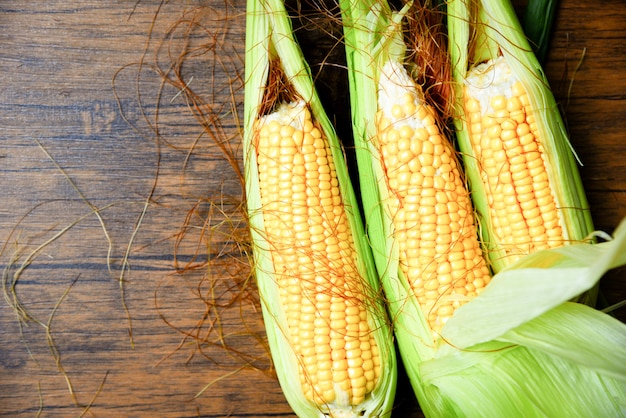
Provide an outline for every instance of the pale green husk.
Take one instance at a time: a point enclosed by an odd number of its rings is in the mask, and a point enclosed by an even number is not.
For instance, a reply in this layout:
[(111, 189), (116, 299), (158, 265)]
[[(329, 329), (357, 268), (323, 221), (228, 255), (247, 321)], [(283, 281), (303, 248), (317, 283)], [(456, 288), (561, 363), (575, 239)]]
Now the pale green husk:
[[(365, 411), (364, 416), (389, 416), (393, 405), (396, 383), (396, 360), (392, 337), (384, 307), (379, 297), (379, 283), (372, 257), (363, 229), (355, 195), (350, 182), (340, 143), (314, 89), (310, 71), (294, 38), (290, 21), (281, 0), (249, 0), (247, 6), (247, 24), (245, 71), (244, 148), (244, 165), (246, 181), (246, 198), (253, 245), (255, 273), (260, 295), (268, 340), (279, 381), (290, 406), (301, 417), (321, 417), (331, 413), (336, 416), (349, 416), (353, 412)], [(290, 346), (285, 315), (281, 308), (277, 284), (274, 278), (269, 244), (265, 237), (258, 180), (258, 171), (252, 133), (254, 121), (258, 118), (263, 92), (268, 80), (270, 58), (278, 58), (285, 74), (294, 87), (298, 95), (308, 104), (313, 116), (320, 125), (330, 142), (344, 205), (349, 212), (350, 224), (359, 256), (358, 265), (361, 275), (367, 282), (366, 287), (372, 292), (369, 309), (371, 324), (381, 355), (381, 381), (369, 397), (352, 411), (343, 411), (331, 405), (320, 408), (306, 400), (301, 389), (298, 371), (298, 360)]]
[[(381, 67), (387, 59), (402, 59), (397, 42), (401, 28), (402, 13), (393, 13), (386, 2), (374, 0), (342, 0), (341, 4), (348, 63), (352, 111), (362, 199), (368, 234), (386, 295), (402, 360), (421, 407), (427, 417), (613, 417), (626, 415), (626, 325), (597, 310), (570, 300), (593, 288), (607, 270), (626, 263), (626, 219), (618, 228), (612, 241), (599, 244), (585, 243), (537, 253), (522, 259), (496, 275), (485, 291), (459, 309), (442, 329), (441, 338), (433, 341), (432, 333), (398, 266), (398, 249), (393, 237), (393, 224), (385, 205), (387, 194), (382, 168), (372, 144), (376, 134), (374, 123), (377, 106), (377, 85)], [(578, 221), (583, 235), (591, 231), (587, 212), (578, 219), (568, 219), (568, 223)], [(564, 192), (578, 193), (582, 187), (576, 180), (564, 186)], [(570, 151), (566, 141), (557, 146), (556, 152)], [(562, 130), (561, 122), (551, 122), (553, 129)], [(383, 45), (395, 45), (390, 52)]]

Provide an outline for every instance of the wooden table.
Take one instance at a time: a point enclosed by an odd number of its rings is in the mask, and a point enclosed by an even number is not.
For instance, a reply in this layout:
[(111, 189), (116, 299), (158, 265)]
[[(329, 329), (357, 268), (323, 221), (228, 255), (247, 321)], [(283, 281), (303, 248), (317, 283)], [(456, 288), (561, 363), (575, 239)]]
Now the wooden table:
[[(225, 121), (220, 127), (196, 116), (208, 113), (210, 103), (227, 103), (231, 93), (240, 105), (244, 32), (244, 1), (156, 1), (35, 0), (27, 2), (0, 1), (0, 260), (6, 299), (0, 302), (0, 414), (8, 416), (246, 416), (292, 416), (270, 367), (253, 281), (249, 277), (246, 249), (230, 238), (247, 236), (238, 203), (242, 193), (237, 173), (207, 131), (224, 140), (239, 163), (239, 126), (227, 117), (231, 107), (210, 108)], [(572, 142), (584, 164), (581, 170), (597, 228), (611, 233), (626, 212), (626, 3), (619, 0), (585, 2), (562, 0), (546, 70), (566, 114)], [(609, 304), (626, 298), (624, 269), (610, 272), (601, 284)], [(413, 396), (401, 379), (396, 416), (418, 415)], [(194, 109), (185, 88), (205, 101)], [(173, 65), (185, 50), (188, 54), (181, 68)], [(326, 83), (325, 94), (339, 90)], [(625, 321), (624, 308), (616, 316)]]

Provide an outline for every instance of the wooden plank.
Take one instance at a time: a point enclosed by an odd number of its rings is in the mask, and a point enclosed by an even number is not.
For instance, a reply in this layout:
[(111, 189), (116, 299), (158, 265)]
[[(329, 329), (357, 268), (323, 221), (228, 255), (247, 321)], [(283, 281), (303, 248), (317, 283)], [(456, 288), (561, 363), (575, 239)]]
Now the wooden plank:
[[(86, 414), (96, 416), (293, 416), (272, 373), (263, 337), (264, 332), (245, 255), (227, 236), (247, 234), (236, 202), (242, 191), (236, 173), (200, 126), (179, 91), (186, 83), (207, 102), (224, 103), (231, 93), (227, 76), (240, 78), (234, 81), (235, 99), (240, 103), (244, 30), (244, 1), (221, 2), (181, 1), (101, 2), (93, 0), (34, 1), (0, 5), (0, 191), (0, 266), (9, 285), (23, 262), (28, 262), (15, 285), (16, 296), (34, 320), (21, 324), (7, 301), (0, 302), (0, 416), (61, 416)], [(585, 165), (581, 170), (597, 227), (610, 232), (626, 214), (626, 143), (623, 139), (626, 117), (626, 75), (623, 22), (626, 15), (625, 2), (605, 0), (588, 5), (562, 0), (546, 72), (565, 111), (573, 143)], [(348, 136), (345, 88), (336, 88), (342, 74), (320, 74), (319, 84), (344, 137)], [(158, 69), (169, 70), (170, 57), (178, 57), (188, 38), (190, 43), (180, 83), (162, 85)], [(626, 299), (625, 270), (611, 272), (602, 283), (609, 303)], [(395, 416), (420, 416), (405, 377), (401, 376)], [(230, 137), (240, 165), (238, 125), (227, 122), (221, 134)], [(312, 65), (315, 70), (341, 66), (341, 55), (335, 51), (324, 66)], [(314, 61), (326, 56), (313, 46), (305, 52)], [(299, 31), (304, 43), (317, 42), (311, 31)], [(210, 304), (210, 293), (220, 294), (220, 308)], [(209, 48), (214, 36), (224, 43), (220, 50)], [(149, 196), (148, 212), (140, 218)], [(583, 48), (587, 51), (576, 72)], [(625, 321), (624, 308), (616, 313)], [(119, 281), (123, 271), (123, 295)], [(51, 337), (57, 350), (50, 349)], [(207, 253), (213, 256), (210, 268)]]
[[(159, 1), (111, 5), (98, 2), (32, 2), (12, 10), (2, 9), (3, 38), (3, 69), (2, 116), (3, 121), (2, 180), (5, 202), (2, 206), (2, 238), (12, 241), (3, 253), (2, 268), (7, 267), (15, 248), (28, 252), (92, 210), (37, 143), (41, 144), (91, 204), (98, 207), (112, 243), (110, 270), (107, 264), (108, 243), (98, 219), (90, 215), (43, 250), (19, 279), (16, 292), (32, 316), (45, 324), (55, 312), (49, 329), (76, 397), (76, 404), (49, 348), (45, 328), (32, 322), (21, 332), (8, 304), (1, 304), (1, 413), (13, 416), (31, 416), (40, 409), (45, 416), (78, 415), (93, 399), (90, 415), (225, 416), (292, 415), (273, 375), (250, 369), (228, 376), (247, 361), (266, 371), (271, 366), (264, 347), (254, 338), (263, 334), (260, 317), (245, 300), (219, 312), (225, 342), (247, 355), (243, 360), (230, 357), (231, 351), (220, 346), (218, 331), (210, 332), (208, 324), (217, 316), (197, 294), (211, 290), (202, 271), (174, 274), (174, 258), (184, 265), (200, 251), (199, 262), (207, 261), (197, 232), (175, 250), (176, 238), (189, 210), (199, 203), (198, 217), (208, 214), (208, 204), (202, 201), (224, 189), (235, 196), (241, 194), (235, 175), (206, 137), (191, 157), (187, 150), (170, 147), (190, 145), (202, 131), (175, 87), (163, 89), (158, 128), (165, 143), (158, 161), (153, 130), (160, 78), (155, 72), (152, 56), (158, 43), (175, 21), (192, 15), (194, 6), (184, 1), (161, 8), (144, 68), (139, 74), (137, 65), (125, 68), (111, 85), (118, 69), (140, 60)], [(124, 254), (156, 176), (157, 163), (160, 171), (150, 208), (133, 243), (125, 285), (125, 311), (118, 282)], [(188, 60), (199, 93), (211, 93), (212, 76), (205, 60)], [(242, 54), (243, 25), (241, 17), (230, 33), (232, 52)], [(201, 344), (183, 333), (192, 333), (205, 316), (207, 325), (197, 330), (197, 339), (208, 338)], [(223, 13), (204, 20), (216, 31)], [(14, 233), (10, 229), (36, 204)], [(167, 46), (180, 49), (180, 34)], [(212, 380), (218, 383), (194, 398)], [(132, 348), (127, 317), (132, 318)], [(203, 225), (193, 218), (192, 228)], [(245, 323), (253, 336), (245, 336)], [(225, 292), (226, 283), (215, 289)], [(55, 310), (65, 291), (69, 292)]]

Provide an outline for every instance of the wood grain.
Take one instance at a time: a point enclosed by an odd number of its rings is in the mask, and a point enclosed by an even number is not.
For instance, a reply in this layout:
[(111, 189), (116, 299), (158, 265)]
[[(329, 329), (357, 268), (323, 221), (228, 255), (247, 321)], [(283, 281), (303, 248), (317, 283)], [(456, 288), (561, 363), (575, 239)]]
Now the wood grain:
[[(241, 102), (245, 1), (178, 1), (102, 2), (93, 0), (37, 1), (24, 2), (0, 1), (0, 242), (4, 287), (15, 291), (0, 302), (0, 414), (4, 416), (182, 416), (293, 416), (271, 371), (245, 250), (228, 238), (234, 235), (245, 238), (246, 230), (237, 202), (242, 193), (237, 173), (203, 129), (181, 90), (186, 84), (208, 103)], [(546, 71), (565, 112), (573, 144), (584, 164), (581, 170), (597, 227), (610, 233), (626, 215), (626, 32), (626, 3), (618, 0), (589, 3), (561, 0)], [(342, 76), (318, 74), (320, 86), (342, 132), (346, 132), (345, 90), (334, 86)], [(626, 299), (626, 271), (620, 268), (603, 279), (602, 285), (608, 304)], [(404, 377), (400, 379), (396, 416), (420, 416)], [(227, 138), (241, 166), (237, 123), (224, 118), (224, 126), (210, 125), (209, 131)], [(312, 32), (299, 31), (312, 61), (319, 55)], [(16, 296), (31, 320), (18, 322), (11, 297)], [(329, 57), (327, 65), (312, 65), (315, 71), (341, 65), (341, 54)], [(180, 81), (170, 67), (185, 52)], [(623, 308), (616, 315), (626, 321)], [(171, 81), (163, 84), (163, 71)], [(226, 106), (217, 113), (229, 114)]]

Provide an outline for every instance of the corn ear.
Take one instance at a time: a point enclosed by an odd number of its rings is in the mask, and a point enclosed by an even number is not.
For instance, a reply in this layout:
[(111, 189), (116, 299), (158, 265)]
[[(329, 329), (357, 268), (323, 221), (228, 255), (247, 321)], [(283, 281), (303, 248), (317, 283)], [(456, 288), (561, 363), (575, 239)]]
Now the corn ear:
[[(521, 28), (510, 2), (453, 0), (448, 6), (450, 52), (457, 92), (457, 114), (455, 118), (459, 147), (463, 154), (466, 171), (480, 223), (483, 240), (495, 273), (532, 251), (586, 241), (594, 229), (578, 168), (578, 162), (570, 143), (558, 108), (546, 78)], [(518, 224), (528, 232), (516, 239), (516, 228)], [(526, 171), (517, 173), (513, 170), (517, 167), (525, 167)], [(589, 295), (589, 304), (595, 303), (595, 295)], [(547, 189), (538, 190), (539, 185), (547, 185)], [(545, 209), (537, 219), (533, 217)]]
[[(292, 409), (301, 417), (389, 416), (394, 401), (396, 372), (395, 353), (370, 249), (365, 238), (355, 195), (350, 183), (340, 144), (316, 94), (309, 69), (295, 40), (288, 16), (281, 1), (250, 0), (247, 7), (246, 72), (244, 120), (244, 169), (246, 181), (246, 198), (253, 245), (255, 275), (259, 289), (269, 345), (281, 387)], [(265, 102), (273, 86), (269, 85), (270, 72), (277, 67), (288, 85), (289, 101), (269, 106)], [(313, 230), (322, 240), (299, 237)], [(309, 198), (290, 204), (295, 193)], [(295, 166), (293, 161), (302, 161), (302, 166)], [(279, 184), (267, 179), (281, 179)], [(331, 254), (330, 247), (338, 251)], [(326, 199), (333, 207), (324, 204)]]
[[(421, 384), (421, 369), (423, 362), (435, 358), (439, 346), (442, 342), (438, 335), (440, 328), (429, 320), (429, 309), (414, 290), (407, 271), (402, 266), (417, 260), (411, 260), (400, 241), (405, 229), (396, 222), (399, 216), (396, 208), (404, 203), (396, 200), (396, 196), (404, 192), (395, 188), (389, 176), (391, 169), (379, 145), (384, 141), (383, 136), (396, 124), (380, 119), (383, 105), (379, 108), (379, 94), (399, 99), (409, 94), (413, 106), (424, 107), (433, 119), (432, 109), (423, 102), (419, 88), (408, 76), (403, 67), (405, 60), (406, 46), (403, 39), (403, 19), (412, 6), (409, 2), (399, 12), (393, 12), (386, 1), (361, 1), (345, 0), (340, 2), (349, 74), (353, 129), (359, 174), (361, 195), (368, 235), (383, 285), (401, 356), (415, 393), (422, 407), (438, 396), (431, 393), (434, 389)], [(449, 286), (443, 286), (444, 298), (452, 297), (463, 303), (471, 299), (464, 295), (460, 295)], [(461, 195), (460, 199), (470, 205), (468, 196)], [(411, 157), (412, 161), (422, 158), (419, 152)], [(417, 189), (422, 188), (423, 180), (411, 187)], [(416, 207), (410, 217), (419, 213), (420, 209)], [(445, 251), (441, 258), (447, 258), (449, 251)], [(473, 239), (478, 244), (476, 230)], [(380, 88), (382, 82), (387, 87)], [(417, 125), (423, 123), (415, 119)], [(414, 116), (404, 118), (413, 120)]]
[[(391, 59), (402, 60), (406, 48), (401, 37), (401, 24), (403, 13), (393, 14), (387, 2), (342, 0), (340, 4), (344, 28), (345, 45), (347, 57), (353, 129), (362, 202), (367, 230), (377, 267), (385, 287), (394, 286), (393, 292), (386, 289), (388, 305), (395, 328), (410, 329), (415, 339), (425, 343), (414, 346), (420, 358), (432, 356), (432, 348), (426, 342), (432, 340), (432, 334), (417, 301), (413, 298), (407, 282), (399, 278), (399, 249), (394, 240), (392, 216), (382, 203), (388, 201), (388, 193), (380, 160), (374, 157), (377, 153), (373, 140), (377, 134), (376, 124), (378, 80), (385, 62)], [(405, 343), (410, 344), (413, 338), (403, 339), (396, 330), (400, 347)], [(402, 310), (403, 315), (395, 316)]]
[(470, 199), (453, 146), (442, 127), (435, 109), (427, 100), (420, 86), (410, 76), (407, 70), (406, 47), (403, 38), (403, 20), (407, 12), (414, 12), (412, 3), (407, 3), (399, 12), (393, 12), (385, 1), (346, 2), (342, 3), (346, 45), (350, 72), (353, 124), (363, 203), (370, 240), (386, 292), (401, 352), (418, 353), (419, 358), (428, 358), (433, 355), (441, 329), (457, 308), (474, 298), (490, 282), (490, 274), (480, 248)]
[[(594, 287), (605, 272), (626, 262), (626, 221), (615, 231), (614, 240), (594, 245), (584, 240), (591, 228), (587, 210), (573, 210), (563, 215), (566, 219), (580, 217), (578, 225), (570, 234), (580, 243), (539, 251), (524, 257), (495, 275), (483, 291), (461, 305), (434, 336), (428, 318), (404, 277), (401, 266), (401, 244), (397, 242), (384, 163), (375, 146), (377, 140), (378, 84), (385, 65), (391, 58), (403, 63), (402, 20), (411, 3), (394, 13), (384, 1), (341, 1), (349, 74), (353, 122), (363, 205), (368, 233), (385, 292), (404, 366), (422, 410), (427, 417), (505, 416), (510, 417), (546, 416), (623, 416), (626, 397), (626, 370), (622, 362), (626, 355), (626, 325), (589, 307), (568, 301)], [(574, 181), (564, 187), (579, 192), (581, 183)], [(480, 217), (480, 228), (487, 228), (488, 219)], [(550, 125), (562, 130), (561, 123), (550, 120)], [(571, 152), (566, 141), (557, 146)], [(454, 16), (467, 20), (470, 13)]]

